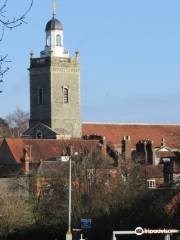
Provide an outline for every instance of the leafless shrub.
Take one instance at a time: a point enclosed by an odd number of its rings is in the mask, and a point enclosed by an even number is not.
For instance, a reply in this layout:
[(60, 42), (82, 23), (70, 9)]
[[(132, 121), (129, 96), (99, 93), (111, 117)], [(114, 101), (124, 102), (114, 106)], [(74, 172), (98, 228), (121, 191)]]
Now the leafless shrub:
[(12, 194), (7, 188), (3, 189), (1, 186), (0, 191), (0, 235), (2, 238), (6, 238), (9, 234), (14, 232), (18, 230), (18, 229), (22, 229), (32, 224), (32, 215), (31, 206), (27, 200), (20, 195), (14, 193)]
[[(4, 36), (5, 30), (5, 29), (9, 29), (12, 30), (12, 29), (20, 26), (23, 24), (27, 23), (25, 20), (27, 15), (31, 9), (33, 4), (33, 1), (35, 0), (29, 0), (29, 4), (27, 8), (24, 12), (24, 13), (17, 17), (11, 16), (13, 17), (9, 17), (8, 14), (7, 8), (9, 0), (3, 0), (0, 6), (0, 27), (1, 29), (0, 42), (2, 42)], [(4, 78), (5, 73), (10, 69), (8, 68), (10, 67), (6, 66), (10, 61), (8, 58), (8, 54), (4, 55), (1, 55), (0, 53), (0, 83), (2, 83)], [(0, 93), (2, 92), (0, 89)]]
[(22, 135), (22, 134), (28, 127), (29, 114), (25, 112), (19, 108), (17, 108), (13, 113), (9, 114), (6, 118), (6, 120), (9, 125), (10, 129), (12, 133), (12, 136), (17, 137), (23, 136)]

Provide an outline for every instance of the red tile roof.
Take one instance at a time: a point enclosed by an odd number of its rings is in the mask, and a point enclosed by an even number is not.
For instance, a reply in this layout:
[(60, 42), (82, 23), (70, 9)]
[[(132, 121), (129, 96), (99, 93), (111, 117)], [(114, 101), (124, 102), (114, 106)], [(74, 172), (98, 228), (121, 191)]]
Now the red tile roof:
[(135, 147), (136, 144), (139, 140), (144, 139), (149, 139), (154, 141), (154, 145), (155, 147), (159, 147), (161, 143), (162, 137), (164, 137), (166, 145), (170, 147), (180, 148), (180, 125), (159, 125), (137, 124), (109, 124), (87, 123), (83, 123), (82, 126), (83, 135), (89, 135), (94, 134), (98, 135), (105, 136), (107, 141), (108, 142), (114, 145), (120, 145), (122, 140), (124, 136), (130, 136), (131, 138), (132, 147)]
[(17, 163), (20, 163), (24, 153), (23, 152), (25, 147), (27, 146), (31, 146), (31, 158), (32, 162), (35, 162), (40, 160), (45, 160), (50, 158), (54, 158), (63, 155), (65, 150), (66, 150), (67, 146), (72, 145), (75, 152), (81, 152), (85, 150), (91, 151), (89, 150), (95, 149), (99, 142), (97, 141), (82, 140), (78, 139), (70, 140), (63, 140), (35, 139), (21, 139), (7, 138), (9, 139), (5, 139), (10, 150), (14, 158)]
[(174, 157), (177, 155), (173, 152), (167, 151), (168, 152), (164, 151), (159, 151), (157, 152), (156, 153), (156, 157), (159, 157), (164, 158), (162, 157), (166, 158), (170, 157), (168, 158)]
[(147, 166), (147, 178), (161, 178), (165, 177), (163, 175), (163, 165), (159, 165), (155, 166), (154, 165), (151, 165)]
[(180, 174), (180, 163), (175, 163), (174, 166), (174, 173), (176, 174)]

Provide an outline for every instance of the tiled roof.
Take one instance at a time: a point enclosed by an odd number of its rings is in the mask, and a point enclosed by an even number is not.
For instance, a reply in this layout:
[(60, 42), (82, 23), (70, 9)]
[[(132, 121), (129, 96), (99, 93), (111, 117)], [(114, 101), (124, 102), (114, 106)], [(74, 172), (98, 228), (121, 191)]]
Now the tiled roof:
[(64, 173), (67, 169), (67, 165), (69, 168), (69, 163), (67, 164), (66, 162), (56, 161), (42, 161), (40, 164), (38, 171), (38, 174), (46, 175), (54, 173), (54, 174), (62, 171), (62, 169)]
[(156, 153), (156, 157), (159, 157), (164, 158), (162, 157), (166, 158), (164, 157), (169, 158), (167, 157), (171, 158), (169, 157), (174, 157), (177, 155), (173, 152), (167, 151), (157, 151)]
[(163, 178), (163, 165), (159, 165), (155, 166), (154, 165), (151, 165), (147, 166), (147, 178)]
[(139, 169), (139, 173), (141, 178), (145, 179), (145, 177), (148, 179), (158, 178), (159, 179), (164, 177), (163, 174), (163, 166), (162, 164), (160, 165), (141, 165)]
[(176, 174), (180, 174), (180, 163), (175, 163), (174, 166), (174, 173)]
[(107, 141), (108, 142), (114, 145), (120, 145), (122, 140), (124, 136), (130, 136), (131, 138), (131, 146), (134, 147), (139, 140), (144, 139), (148, 139), (153, 140), (154, 144), (155, 147), (159, 147), (161, 143), (163, 137), (165, 138), (165, 142), (167, 146), (175, 148), (180, 148), (180, 125), (159, 125), (137, 124), (109, 124), (87, 123), (83, 123), (82, 126), (83, 135), (90, 135), (94, 134), (98, 135), (105, 136)]
[(23, 152), (25, 147), (31, 146), (31, 158), (32, 162), (36, 162), (36, 161), (49, 159), (50, 158), (54, 158), (63, 155), (65, 150), (66, 150), (67, 146), (72, 145), (73, 147), (73, 151), (77, 152), (81, 152), (85, 150), (89, 151), (96, 148), (98, 141), (83, 140), (77, 139), (67, 140), (63, 140), (35, 139), (20, 139), (9, 138), (5, 139), (10, 150), (14, 158), (17, 163), (20, 163), (24, 153)]

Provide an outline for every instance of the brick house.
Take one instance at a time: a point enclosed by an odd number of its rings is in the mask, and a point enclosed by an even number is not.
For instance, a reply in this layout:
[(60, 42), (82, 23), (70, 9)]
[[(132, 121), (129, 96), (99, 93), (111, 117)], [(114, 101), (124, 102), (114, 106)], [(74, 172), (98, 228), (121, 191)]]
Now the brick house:
[(53, 140), (43, 139), (23, 139), (7, 138), (0, 141), (1, 145), (0, 146), (0, 183), (7, 187), (10, 182), (12, 186), (17, 180), (17, 177), (24, 176), (22, 177), (28, 176), (34, 171), (38, 172), (42, 168), (43, 162), (49, 161), (52, 165), (60, 161), (68, 161), (68, 155), (67, 150), (71, 145), (74, 151), (80, 154), (85, 151), (88, 155), (88, 152), (99, 150), (101, 151), (101, 147), (98, 141), (94, 140), (85, 141), (80, 139), (63, 140), (59, 140), (51, 139)]
[(126, 124), (84, 123), (82, 126), (83, 133), (87, 139), (91, 136), (95, 137), (99, 135), (104, 137), (103, 138), (107, 148), (111, 149), (115, 157), (119, 156), (119, 159), (126, 161), (136, 161), (140, 163), (144, 166), (146, 166), (147, 172), (147, 176), (148, 186), (153, 187), (158, 187), (167, 185), (171, 185), (179, 179), (180, 169), (180, 125), (166, 125), (134, 124)]

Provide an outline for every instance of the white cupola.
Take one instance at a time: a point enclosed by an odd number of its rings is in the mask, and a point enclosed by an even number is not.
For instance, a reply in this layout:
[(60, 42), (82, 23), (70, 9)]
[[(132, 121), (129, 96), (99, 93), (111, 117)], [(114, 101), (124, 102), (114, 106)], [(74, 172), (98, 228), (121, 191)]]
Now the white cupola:
[(41, 52), (41, 57), (46, 57), (50, 56), (59, 57), (69, 57), (69, 55), (67, 51), (64, 48), (63, 42), (64, 38), (63, 26), (61, 22), (57, 19), (55, 18), (56, 14), (54, 9), (52, 18), (46, 25), (45, 31), (46, 33), (46, 42), (44, 51)]

